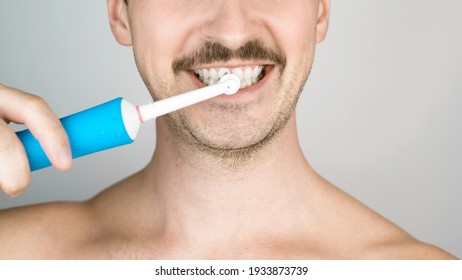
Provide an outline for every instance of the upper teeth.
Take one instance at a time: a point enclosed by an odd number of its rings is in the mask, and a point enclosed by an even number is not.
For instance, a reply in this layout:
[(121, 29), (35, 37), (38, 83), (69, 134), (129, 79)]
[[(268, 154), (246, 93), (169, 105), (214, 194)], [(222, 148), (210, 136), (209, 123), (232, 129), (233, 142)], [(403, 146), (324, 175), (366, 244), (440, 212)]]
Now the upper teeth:
[(221, 77), (227, 74), (231, 73), (236, 75), (240, 78), (241, 82), (240, 88), (242, 89), (246, 87), (250, 86), (258, 82), (263, 76), (262, 72), (264, 68), (263, 66), (249, 66), (242, 68), (244, 67), (230, 68), (232, 69), (226, 68), (218, 68), (220, 69), (212, 68), (207, 69), (195, 70), (194, 72), (202, 82), (208, 85), (212, 85), (219, 81)]

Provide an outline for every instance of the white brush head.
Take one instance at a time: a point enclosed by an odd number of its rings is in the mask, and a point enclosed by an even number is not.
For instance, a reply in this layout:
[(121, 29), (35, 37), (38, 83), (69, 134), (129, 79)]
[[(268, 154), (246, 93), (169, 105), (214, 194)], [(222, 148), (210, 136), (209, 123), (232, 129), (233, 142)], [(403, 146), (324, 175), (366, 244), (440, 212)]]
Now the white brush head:
[(240, 88), (240, 81), (239, 77), (233, 74), (227, 74), (222, 77), (221, 78), (219, 82), (221, 83), (225, 83), (227, 86), (227, 91), (224, 92), (224, 94), (229, 95), (235, 94)]

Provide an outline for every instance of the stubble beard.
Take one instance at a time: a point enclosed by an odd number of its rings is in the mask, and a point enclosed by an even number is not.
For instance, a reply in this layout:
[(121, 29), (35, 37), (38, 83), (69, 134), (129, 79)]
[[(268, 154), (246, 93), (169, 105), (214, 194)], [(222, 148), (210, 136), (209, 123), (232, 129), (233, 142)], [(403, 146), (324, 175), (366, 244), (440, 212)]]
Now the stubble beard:
[(305, 69), (305, 71), (294, 71), (289, 81), (277, 83), (282, 86), (274, 90), (271, 94), (280, 100), (274, 100), (272, 114), (262, 120), (249, 118), (244, 122), (239, 116), (246, 116), (247, 110), (251, 110), (250, 105), (223, 105), (209, 108), (211, 117), (219, 120), (219, 128), (206, 123), (196, 124), (184, 109), (164, 116), (164, 119), (177, 147), (181, 147), (182, 151), (190, 156), (199, 155), (212, 159), (228, 169), (236, 170), (258, 159), (261, 154), (275, 141), (284, 129), (295, 111), (296, 105), (310, 72)]

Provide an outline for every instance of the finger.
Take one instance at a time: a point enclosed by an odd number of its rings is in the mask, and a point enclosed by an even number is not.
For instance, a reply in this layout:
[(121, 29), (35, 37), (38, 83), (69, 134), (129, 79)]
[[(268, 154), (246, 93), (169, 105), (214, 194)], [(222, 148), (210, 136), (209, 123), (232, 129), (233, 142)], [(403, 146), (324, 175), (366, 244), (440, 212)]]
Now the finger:
[(4, 121), (0, 119), (0, 187), (8, 196), (16, 196), (22, 193), (29, 184), (30, 182), (30, 176), (29, 165), (24, 148), (21, 143), (17, 138), (15, 134), (8, 125)]
[(72, 164), (72, 160), (71, 151), (67, 135), (61, 123), (43, 98), (35, 95), (28, 94), (18, 90), (4, 87), (0, 89), (0, 115), (6, 122), (11, 121), (17, 123), (25, 124), (34, 136), (40, 143), (45, 153), (53, 165), (60, 170), (65, 170), (70, 168)]

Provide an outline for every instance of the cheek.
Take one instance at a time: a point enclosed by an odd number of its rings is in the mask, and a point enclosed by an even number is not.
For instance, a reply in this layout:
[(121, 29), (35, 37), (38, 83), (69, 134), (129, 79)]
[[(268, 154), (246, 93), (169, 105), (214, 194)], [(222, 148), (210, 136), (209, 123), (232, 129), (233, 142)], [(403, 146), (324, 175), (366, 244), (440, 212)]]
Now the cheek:
[(280, 14), (271, 21), (268, 26), (277, 43), (277, 45), (287, 56), (288, 64), (296, 65), (300, 65), (300, 63), (311, 63), (314, 49), (316, 44), (316, 30), (317, 14), (311, 5), (303, 5), (294, 7), (290, 10), (281, 14)]
[(286, 54), (287, 62), (286, 68), (283, 75), (283, 81), (279, 89), (278, 96), (285, 95), (284, 99), (275, 99), (278, 108), (283, 108), (286, 112), (295, 104), (301, 91), (300, 90), (304, 85), (307, 79), (314, 60), (314, 52), (316, 44), (316, 31), (317, 13), (311, 8), (304, 7), (303, 10), (300, 6), (298, 10), (292, 10), (292, 14), (285, 14), (275, 19), (269, 27), (278, 47)]
[(135, 55), (137, 65), (141, 72), (150, 77), (166, 76), (171, 79), (172, 75), (172, 62), (181, 50), (184, 44), (183, 40), (188, 37), (188, 30), (187, 25), (184, 21), (178, 20), (179, 16), (170, 12), (168, 7), (161, 7), (154, 5), (144, 5), (139, 12), (133, 12), (132, 17), (133, 21), (131, 26), (133, 39), (133, 48)]

